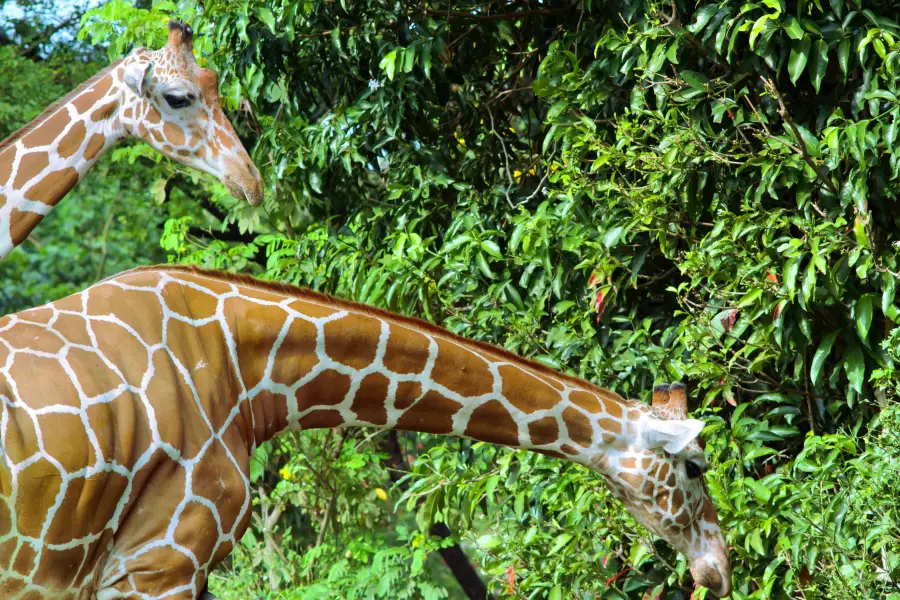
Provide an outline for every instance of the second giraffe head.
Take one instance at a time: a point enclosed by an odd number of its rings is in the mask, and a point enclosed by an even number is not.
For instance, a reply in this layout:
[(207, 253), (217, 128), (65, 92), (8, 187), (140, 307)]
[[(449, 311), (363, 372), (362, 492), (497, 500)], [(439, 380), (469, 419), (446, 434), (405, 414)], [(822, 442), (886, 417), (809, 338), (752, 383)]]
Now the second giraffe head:
[(209, 69), (199, 67), (193, 55), (193, 35), (190, 27), (170, 20), (168, 42), (163, 48), (153, 51), (143, 48), (136, 49), (122, 62), (123, 96), (119, 114), (122, 126), (129, 135), (141, 138), (161, 153), (179, 162), (214, 176), (224, 184), (232, 196), (256, 206), (263, 200), (263, 186), (260, 174), (225, 115), (219, 102), (217, 73)]

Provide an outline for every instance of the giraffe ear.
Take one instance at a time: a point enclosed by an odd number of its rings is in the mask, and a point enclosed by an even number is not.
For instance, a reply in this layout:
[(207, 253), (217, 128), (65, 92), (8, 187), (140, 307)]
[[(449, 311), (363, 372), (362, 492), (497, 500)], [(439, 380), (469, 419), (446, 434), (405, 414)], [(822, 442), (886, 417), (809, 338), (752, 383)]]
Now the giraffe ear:
[(642, 436), (648, 448), (653, 449), (661, 449), (670, 454), (677, 454), (690, 444), (700, 433), (705, 426), (705, 422), (695, 419), (673, 420), (665, 420), (649, 418)]
[(145, 85), (152, 67), (152, 63), (148, 61), (136, 61), (125, 66), (124, 75), (123, 79), (128, 88), (139, 97), (143, 96)]

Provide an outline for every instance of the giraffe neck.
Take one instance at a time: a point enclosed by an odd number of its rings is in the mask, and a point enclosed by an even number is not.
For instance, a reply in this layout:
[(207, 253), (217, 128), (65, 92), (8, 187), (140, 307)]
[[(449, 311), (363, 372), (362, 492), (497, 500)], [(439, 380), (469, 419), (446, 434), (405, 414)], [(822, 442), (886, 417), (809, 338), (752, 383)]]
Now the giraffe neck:
[(0, 144), (0, 259), (6, 257), (77, 183), (96, 162), (104, 152), (125, 135), (119, 116), (122, 99), (120, 63), (114, 63), (41, 114), (34, 120)]
[(312, 294), (298, 299), (258, 298), (265, 293), (257, 291), (250, 297), (228, 298), (224, 304), (225, 317), (231, 324), (241, 392), (239, 400), (253, 412), (244, 422), (254, 429), (245, 436), (256, 445), (285, 430), (346, 426), (369, 426), (458, 436), (551, 454), (601, 469), (610, 451), (623, 447), (642, 411), (614, 393), (543, 368), (495, 348), (467, 340), (428, 324)]

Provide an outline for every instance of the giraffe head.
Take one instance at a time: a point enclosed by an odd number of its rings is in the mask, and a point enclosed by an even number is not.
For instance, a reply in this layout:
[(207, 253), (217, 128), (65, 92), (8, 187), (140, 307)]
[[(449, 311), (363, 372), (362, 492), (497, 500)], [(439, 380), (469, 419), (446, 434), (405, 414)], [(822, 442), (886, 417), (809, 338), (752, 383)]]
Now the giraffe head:
[(176, 21), (169, 21), (168, 43), (156, 52), (139, 47), (123, 61), (123, 78), (126, 96), (120, 113), (125, 130), (131, 135), (142, 139), (166, 156), (218, 178), (236, 199), (244, 199), (254, 206), (259, 205), (263, 197), (263, 184), (259, 173), (219, 104), (217, 73), (198, 66), (193, 54), (193, 40), (191, 28)]
[(713, 504), (709, 498), (703, 475), (707, 468), (703, 440), (698, 437), (704, 426), (702, 421), (688, 418), (685, 388), (682, 383), (654, 387), (652, 407), (640, 404), (634, 433), (621, 440), (598, 461), (598, 466), (615, 494), (642, 525), (668, 542), (687, 557), (694, 580), (720, 597), (728, 596), (731, 591), (731, 570), (727, 549)]

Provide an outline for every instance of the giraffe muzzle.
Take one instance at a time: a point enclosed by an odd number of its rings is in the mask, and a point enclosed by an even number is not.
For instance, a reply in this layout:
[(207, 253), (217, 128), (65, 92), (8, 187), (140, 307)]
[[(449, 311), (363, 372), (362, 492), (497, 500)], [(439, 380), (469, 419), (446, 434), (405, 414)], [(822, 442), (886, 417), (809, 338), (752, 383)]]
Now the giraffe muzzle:
[(223, 179), (223, 183), (234, 198), (247, 201), (250, 205), (255, 207), (260, 205), (264, 197), (264, 188), (262, 179), (258, 170), (248, 158), (242, 168), (234, 170), (238, 172), (234, 175), (226, 175)]
[(726, 556), (724, 565), (720, 564), (717, 558), (705, 557), (696, 560), (689, 568), (695, 582), (708, 588), (719, 598), (724, 598), (730, 595), (732, 590), (732, 577), (730, 565)]

